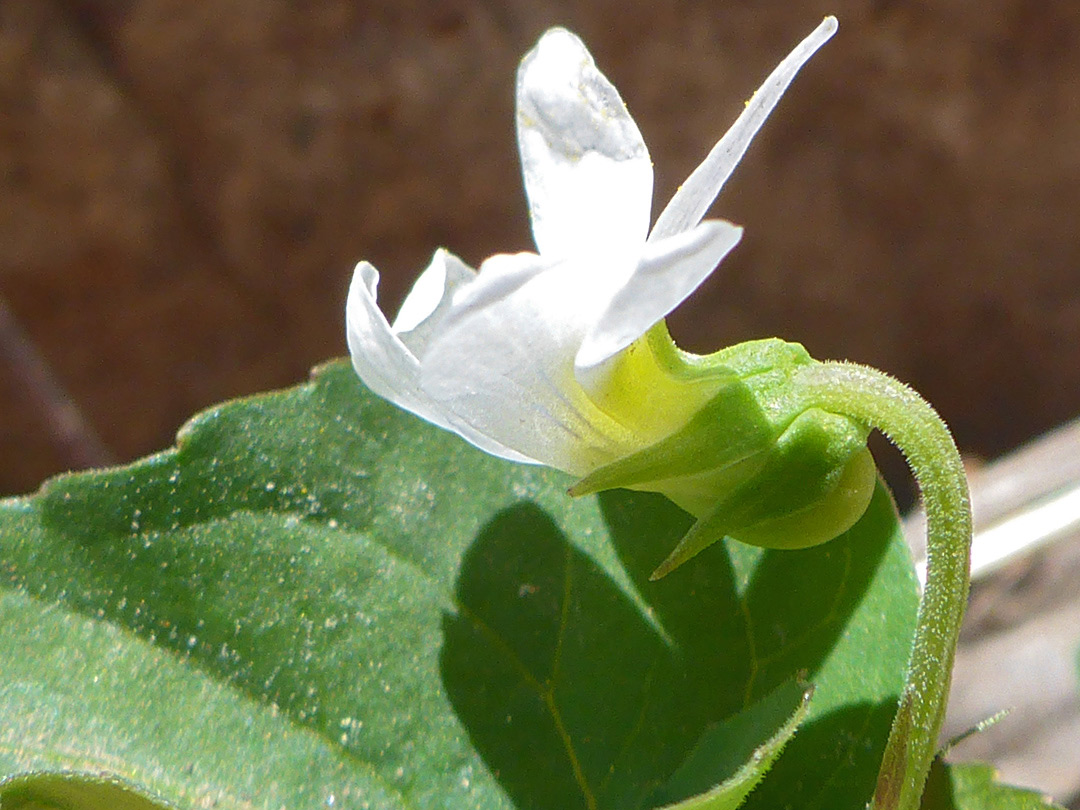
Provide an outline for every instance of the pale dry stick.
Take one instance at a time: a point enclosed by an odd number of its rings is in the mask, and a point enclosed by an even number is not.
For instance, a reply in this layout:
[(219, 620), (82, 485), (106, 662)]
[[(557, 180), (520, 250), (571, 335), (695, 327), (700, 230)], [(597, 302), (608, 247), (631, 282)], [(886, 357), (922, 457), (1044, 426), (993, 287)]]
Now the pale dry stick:
[(1, 298), (0, 300), (0, 358), (12, 371), (28, 404), (41, 414), (48, 428), (51, 441), (60, 452), (64, 463), (74, 469), (106, 466), (115, 462), (115, 458), (52, 371), (49, 365)]

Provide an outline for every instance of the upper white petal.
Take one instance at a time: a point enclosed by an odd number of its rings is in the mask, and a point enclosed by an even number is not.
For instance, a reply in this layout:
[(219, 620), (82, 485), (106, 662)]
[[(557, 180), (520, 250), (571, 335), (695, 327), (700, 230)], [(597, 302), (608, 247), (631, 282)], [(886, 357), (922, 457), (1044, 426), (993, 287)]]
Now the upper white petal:
[(667, 237), (690, 229), (699, 223), (746, 151), (751, 141), (803, 65), (838, 30), (835, 17), (828, 17), (791, 52), (769, 76), (747, 104), (743, 112), (734, 124), (683, 184), (657, 219), (649, 238), (654, 239)]
[(605, 274), (594, 273), (574, 259), (550, 261), (533, 253), (494, 256), (484, 263), (476, 281), (460, 293), (422, 358), (421, 384), (426, 393), (475, 430), (546, 465), (581, 474), (626, 452), (635, 442), (629, 432), (597, 408), (575, 379), (573, 360), (586, 330), (610, 298), (610, 291), (595, 282)]
[(377, 304), (378, 272), (369, 262), (361, 262), (356, 266), (348, 295), (346, 310), (347, 339), (354, 368), (361, 379), (374, 393), (442, 428), (454, 431), (473, 444), (494, 455), (516, 461), (530, 462), (534, 460), (460, 423), (440, 404), (424, 393), (420, 386), (420, 364), (417, 358), (393, 331)]
[(690, 295), (737, 244), (742, 236), (742, 228), (722, 220), (710, 220), (701, 223), (693, 230), (663, 239), (649, 241), (633, 274), (612, 298), (587, 334), (575, 358), (575, 364), (580, 378), (589, 381), (589, 372), (634, 342)]
[(555, 259), (603, 249), (616, 249), (639, 245), (648, 234), (653, 180), (651, 161), (639, 131), (614, 86), (596, 68), (591, 56), (577, 36), (561, 28), (553, 28), (543, 35), (536, 46), (522, 59), (517, 78), (517, 129), (526, 193), (529, 201), (534, 239), (541, 255)]

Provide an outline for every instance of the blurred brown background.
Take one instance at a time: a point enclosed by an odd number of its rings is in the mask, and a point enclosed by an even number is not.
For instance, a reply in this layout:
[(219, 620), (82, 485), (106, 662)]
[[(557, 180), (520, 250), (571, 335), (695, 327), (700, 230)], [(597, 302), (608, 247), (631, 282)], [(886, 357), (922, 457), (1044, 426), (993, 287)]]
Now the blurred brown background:
[(826, 0), (794, 4), (755, 0), (696, 2), (419, 0), (286, 2), (267, 0), (0, 0), (0, 300), (106, 448), (63, 448), (34, 396), (33, 360), (9, 327), (0, 367), (0, 492), (19, 492), (97, 452), (125, 460), (167, 445), (191, 413), (220, 399), (303, 380), (311, 364), (344, 352), (342, 309), (353, 263), (366, 257), (383, 271), (382, 302), (391, 312), (434, 248), (444, 244), (470, 261), (531, 246), (513, 136), (512, 95), (515, 64), (545, 27), (559, 22), (579, 32), (622, 93), (647, 139), (657, 168), (657, 212), (776, 62), (829, 11), (840, 16), (841, 31), (797, 80), (713, 211), (748, 227), (742, 245), (672, 323), (684, 346), (698, 350), (772, 334), (800, 340), (818, 357), (851, 358), (882, 367), (915, 385), (940, 408), (967, 452), (990, 457), (1080, 412), (1080, 47), (1080, 5), (1062, 0)]

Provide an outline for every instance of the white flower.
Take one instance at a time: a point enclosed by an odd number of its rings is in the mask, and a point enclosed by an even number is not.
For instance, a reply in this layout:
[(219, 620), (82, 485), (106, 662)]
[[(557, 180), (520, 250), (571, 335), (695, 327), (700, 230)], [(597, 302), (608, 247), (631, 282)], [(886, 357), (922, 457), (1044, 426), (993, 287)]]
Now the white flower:
[(673, 346), (662, 319), (696, 289), (740, 239), (742, 229), (726, 221), (701, 220), (758, 130), (802, 65), (837, 29), (830, 16), (779, 65), (747, 104), (744, 112), (680, 188), (649, 232), (652, 185), (652, 163), (639, 131), (614, 87), (597, 69), (580, 39), (562, 28), (550, 29), (523, 59), (517, 77), (517, 132), (537, 253), (492, 256), (476, 272), (446, 250), (438, 250), (390, 325), (376, 304), (377, 270), (365, 261), (356, 267), (347, 303), (347, 336), (355, 371), (374, 392), (491, 453), (512, 460), (543, 464), (581, 475), (651, 445), (678, 429), (712, 397), (722, 380)]

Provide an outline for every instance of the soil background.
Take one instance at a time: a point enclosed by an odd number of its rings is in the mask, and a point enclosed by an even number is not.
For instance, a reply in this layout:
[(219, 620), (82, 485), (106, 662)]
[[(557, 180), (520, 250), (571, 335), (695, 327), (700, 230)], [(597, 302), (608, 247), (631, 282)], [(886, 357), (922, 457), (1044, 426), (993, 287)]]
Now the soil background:
[[(494, 2), (193, 0), (1, 0), (0, 5), (0, 298), (113, 459), (126, 460), (170, 444), (176, 430), (195, 410), (228, 397), (301, 381), (315, 362), (344, 353), (342, 305), (354, 262), (368, 258), (382, 271), (381, 301), (391, 313), (436, 246), (446, 245), (474, 265), (492, 253), (531, 248), (513, 133), (513, 85), (516, 62), (548, 25), (563, 24), (579, 32), (638, 120), (656, 165), (656, 212), (723, 131), (764, 76), (826, 13), (838, 14), (841, 30), (799, 77), (712, 211), (747, 227), (743, 243), (671, 322), (682, 345), (701, 352), (744, 339), (774, 335), (802, 341), (817, 358), (851, 358), (886, 369), (921, 390), (943, 413), (966, 453), (989, 458), (1080, 412), (1080, 5), (1062, 0), (729, 2)], [(17, 362), (0, 363), (0, 492), (19, 492), (80, 461), (54, 435)], [(891, 477), (903, 488), (896, 458), (885, 458)]]

